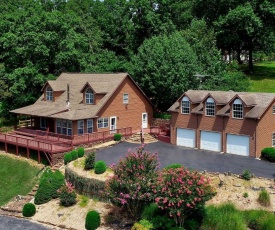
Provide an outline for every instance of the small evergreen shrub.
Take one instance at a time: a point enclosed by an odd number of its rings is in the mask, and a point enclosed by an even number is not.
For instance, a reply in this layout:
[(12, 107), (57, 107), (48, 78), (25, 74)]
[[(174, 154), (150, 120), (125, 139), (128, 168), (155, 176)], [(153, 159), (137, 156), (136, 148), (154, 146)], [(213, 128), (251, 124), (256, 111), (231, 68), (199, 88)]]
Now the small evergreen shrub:
[(140, 220), (139, 222), (135, 223), (133, 227), (132, 226), (131, 230), (149, 230), (153, 229), (153, 224), (149, 221), (145, 219)]
[(77, 149), (78, 155), (79, 158), (83, 157), (85, 153), (85, 151), (83, 147), (81, 147)]
[(114, 141), (120, 141), (122, 137), (122, 135), (118, 133), (117, 133), (115, 134), (114, 135)]
[(251, 170), (246, 169), (244, 171), (243, 169), (242, 177), (243, 179), (248, 181), (249, 180), (253, 177), (253, 176), (250, 171)]
[(243, 197), (246, 198), (249, 196), (247, 192), (245, 192), (244, 194), (243, 192)]
[(70, 151), (68, 154), (67, 152), (64, 156), (64, 163), (65, 165), (70, 162), (72, 161), (72, 155)]
[(275, 162), (275, 148), (271, 147), (266, 147), (268, 148), (264, 148), (261, 152), (261, 156), (265, 159), (271, 162)]
[(90, 152), (85, 160), (85, 164), (84, 169), (87, 170), (94, 169), (95, 165), (95, 152), (91, 152), (91, 154)]
[(105, 172), (107, 167), (105, 162), (103, 161), (99, 161), (98, 162), (97, 161), (95, 165), (95, 169), (94, 169), (96, 174), (103, 174)]
[(270, 201), (270, 194), (265, 190), (267, 189), (262, 189), (260, 193), (259, 192), (258, 202), (262, 205), (268, 207), (266, 206), (270, 206), (271, 202)]
[(89, 211), (86, 216), (85, 224), (85, 228), (88, 230), (93, 230), (97, 229), (100, 225), (100, 216), (98, 212), (94, 210), (93, 211)]
[(73, 150), (71, 151), (72, 159), (73, 160), (79, 159), (78, 158), (78, 154), (77, 150)]
[(51, 171), (50, 169), (46, 169), (42, 176), (40, 180), (38, 189), (35, 195), (34, 203), (37, 204), (42, 204), (46, 203), (52, 199), (53, 199), (57, 198), (59, 194), (58, 194), (57, 190), (63, 185), (65, 181), (64, 176), (61, 172), (57, 170), (56, 172)]
[(58, 191), (60, 199), (61, 206), (62, 205), (66, 207), (74, 205), (76, 202), (76, 197), (77, 197), (73, 187), (71, 183), (69, 182), (67, 182), (63, 185), (62, 185)]
[(166, 165), (165, 169), (172, 169), (170, 168), (174, 169), (183, 167), (182, 166), (181, 164), (171, 164), (167, 166)]
[(29, 217), (34, 216), (36, 212), (36, 208), (34, 204), (30, 203), (26, 203), (23, 207), (22, 213), (24, 217)]

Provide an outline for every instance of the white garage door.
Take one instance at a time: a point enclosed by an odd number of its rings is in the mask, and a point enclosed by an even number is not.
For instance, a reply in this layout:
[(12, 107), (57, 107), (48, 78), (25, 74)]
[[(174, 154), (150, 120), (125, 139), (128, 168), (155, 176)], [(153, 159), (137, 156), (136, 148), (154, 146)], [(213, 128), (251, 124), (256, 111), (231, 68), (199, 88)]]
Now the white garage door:
[(249, 156), (249, 136), (245, 136), (237, 135), (227, 134), (227, 153), (236, 154), (238, 155)]
[(202, 149), (214, 151), (221, 151), (221, 134), (217, 132), (201, 131), (201, 137), (200, 148)]
[(195, 146), (195, 130), (189, 129), (185, 129), (177, 128), (177, 145), (189, 147), (194, 148)]

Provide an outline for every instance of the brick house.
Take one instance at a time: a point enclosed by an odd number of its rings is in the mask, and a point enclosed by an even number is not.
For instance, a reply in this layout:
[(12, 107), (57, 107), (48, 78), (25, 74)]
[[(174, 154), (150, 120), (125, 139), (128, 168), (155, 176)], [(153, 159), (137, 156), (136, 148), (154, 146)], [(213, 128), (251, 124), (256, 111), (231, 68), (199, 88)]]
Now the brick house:
[(85, 133), (91, 133), (118, 129), (126, 127), (131, 127), (133, 132), (141, 130), (141, 125), (145, 130), (149, 129), (153, 114), (153, 107), (150, 101), (134, 81), (127, 73), (109, 74), (94, 74), (72, 73), (62, 73), (55, 81), (50, 80), (43, 86), (41, 97), (32, 105), (13, 110), (12, 113), (19, 115), (26, 115), (31, 117), (34, 122), (33, 129), (39, 129), (46, 130), (50, 132), (68, 135), (81, 135)]
[(269, 93), (259, 93), (237, 92), (230, 91), (226, 92), (222, 91), (189, 90), (181, 95), (181, 97), (168, 109), (171, 113), (171, 143), (182, 146), (228, 153), (260, 158), (261, 150), (266, 147), (275, 146), (275, 94)]

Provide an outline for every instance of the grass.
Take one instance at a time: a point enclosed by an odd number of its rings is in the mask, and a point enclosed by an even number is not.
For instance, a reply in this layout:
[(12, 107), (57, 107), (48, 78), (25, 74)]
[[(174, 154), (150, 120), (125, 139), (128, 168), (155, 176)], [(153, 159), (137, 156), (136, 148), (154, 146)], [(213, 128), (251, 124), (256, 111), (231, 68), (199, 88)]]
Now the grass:
[(258, 201), (261, 205), (266, 206), (266, 207), (271, 205), (270, 199), (270, 195), (269, 194), (266, 190), (267, 189), (262, 189), (259, 194)]
[(87, 206), (89, 202), (89, 198), (88, 197), (84, 195), (80, 195), (79, 198), (80, 198), (79, 205), (79, 206), (83, 208)]
[[(254, 68), (254, 73), (252, 74), (247, 74), (251, 81), (251, 83), (249, 91), (254, 92), (264, 92), (275, 93), (275, 61), (267, 61), (265, 62), (255, 63)], [(245, 68), (244, 66), (243, 69)]]
[(39, 168), (32, 166), (26, 161), (17, 160), (7, 156), (0, 155), (0, 173), (1, 177), (0, 184), (0, 206), (5, 204), (16, 195), (27, 195), (31, 190), (35, 184), (38, 180), (37, 173), (39, 172)]
[(244, 230), (248, 229), (263, 230), (275, 230), (275, 218), (274, 213), (262, 210), (257, 210), (241, 211), (237, 209), (232, 203), (225, 203), (217, 206), (211, 205), (206, 208), (205, 217), (203, 221), (202, 225), (200, 229), (203, 230), (215, 229), (232, 230)]

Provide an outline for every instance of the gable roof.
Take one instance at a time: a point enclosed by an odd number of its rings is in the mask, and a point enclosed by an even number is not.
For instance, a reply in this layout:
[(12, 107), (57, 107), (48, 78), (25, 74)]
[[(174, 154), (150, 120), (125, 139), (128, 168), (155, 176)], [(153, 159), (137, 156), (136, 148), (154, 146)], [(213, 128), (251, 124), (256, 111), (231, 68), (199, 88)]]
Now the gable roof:
[[(70, 86), (70, 106), (67, 105), (67, 92), (63, 92), (54, 102), (48, 101), (44, 101), (44, 94), (32, 105), (10, 111), (13, 113), (30, 115), (35, 116), (49, 117), (62, 119), (75, 120), (91, 118), (96, 117), (98, 113), (111, 97), (123, 81), (128, 77), (134, 82), (132, 78), (127, 73), (105, 74), (96, 74), (74, 73), (63, 73), (54, 81), (49, 81), (45, 84), (43, 88), (48, 84), (53, 88), (53, 91), (61, 91), (57, 86), (61, 86), (62, 92), (67, 90), (67, 84), (71, 85)], [(104, 97), (95, 105), (89, 105), (82, 103), (83, 99), (83, 93), (80, 92), (86, 84), (87, 84), (93, 87), (93, 90), (97, 93), (105, 93)], [(150, 103), (150, 101), (141, 90), (135, 83), (138, 88), (143, 94)]]
[(244, 92), (222, 91), (218, 91), (196, 90), (189, 90), (183, 94), (167, 111), (174, 112), (180, 112), (180, 100), (184, 95), (190, 98), (191, 103), (198, 104), (190, 113), (201, 113), (200, 111), (202, 108), (202, 104), (208, 97), (212, 97), (218, 105), (225, 105), (218, 112), (217, 110), (217, 115), (222, 116), (228, 116), (228, 111), (230, 108), (230, 104), (237, 98), (241, 99), (245, 106), (252, 107), (249, 112), (246, 113), (244, 117), (247, 118), (252, 118), (259, 119), (263, 114), (269, 106), (275, 99), (275, 93), (262, 93)]

